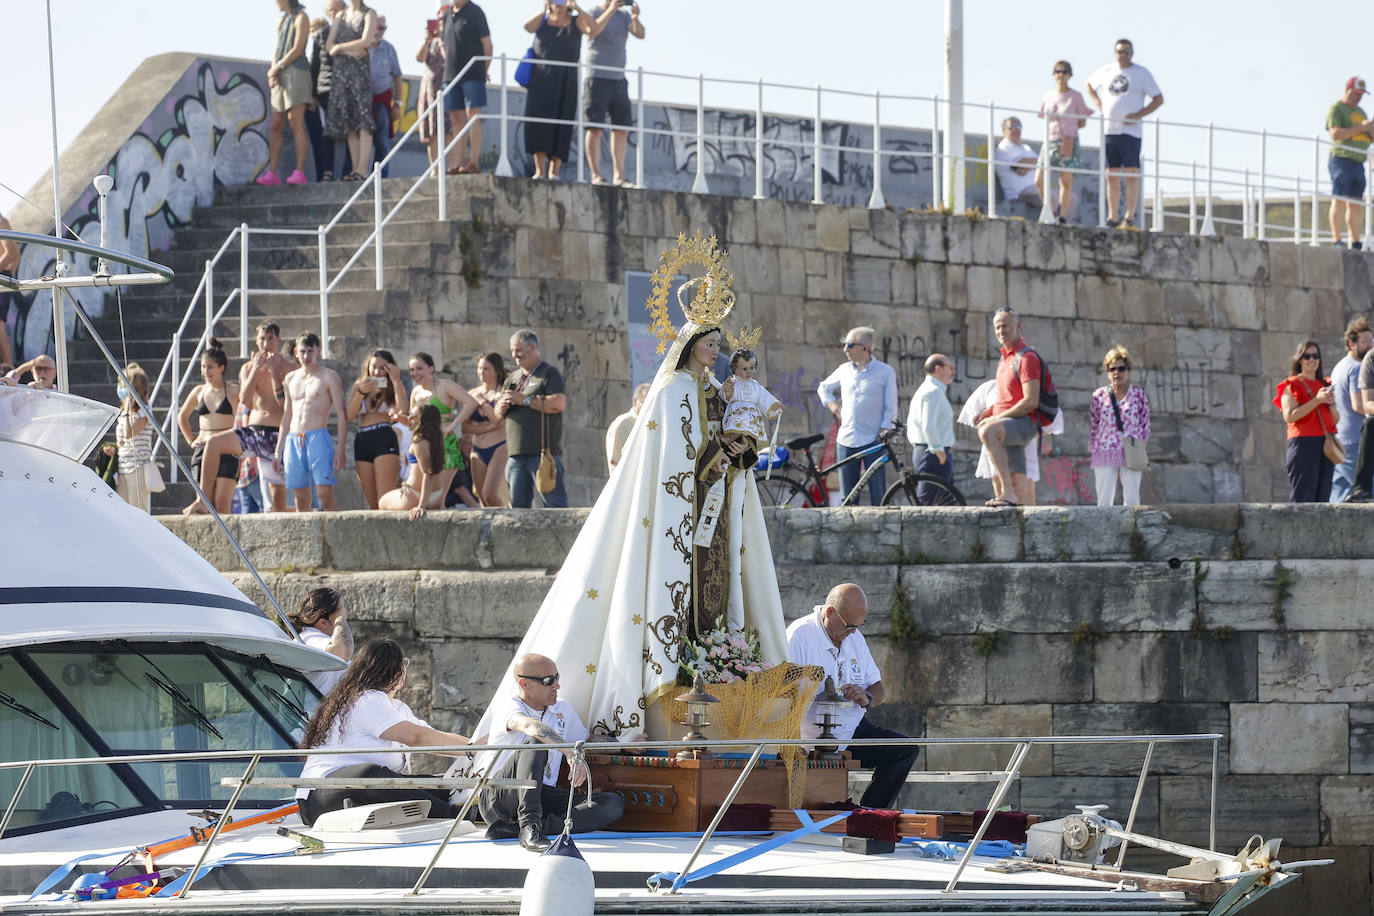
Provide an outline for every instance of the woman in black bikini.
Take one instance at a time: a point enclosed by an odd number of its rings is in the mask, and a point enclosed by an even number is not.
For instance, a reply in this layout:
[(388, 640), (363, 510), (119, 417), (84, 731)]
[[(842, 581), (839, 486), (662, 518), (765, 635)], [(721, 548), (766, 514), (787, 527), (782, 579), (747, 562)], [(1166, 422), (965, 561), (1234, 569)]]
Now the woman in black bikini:
[(462, 426), (463, 433), (472, 437), (471, 467), (474, 491), (483, 506), (503, 506), (500, 496), (508, 454), (504, 420), (496, 417), (494, 405), (502, 390), (506, 375), (502, 358), (498, 353), (490, 352), (477, 359), (477, 372), (481, 385), (468, 390), (480, 406)]
[[(192, 446), (191, 472), (194, 480), (199, 481), (205, 444), (213, 434), (232, 428), (239, 399), (239, 385), (225, 378), (227, 358), (220, 342), (213, 336), (201, 357), (201, 372), (204, 382), (190, 391), (178, 413), (178, 424), (183, 436)], [(214, 493), (205, 493), (219, 510), (227, 512), (237, 483), (239, 462), (236, 456), (226, 454), (221, 456), (214, 483)], [(198, 417), (198, 431), (193, 433), (190, 422), (192, 415)]]
[(379, 495), (394, 488), (399, 478), (401, 456), (396, 432), (391, 425), (399, 403), (404, 403), (404, 393), (399, 370), (391, 353), (383, 349), (372, 349), (363, 363), (359, 377), (352, 386), (346, 411), (350, 423), (357, 417), (358, 429), (354, 441), (354, 456), (355, 468), (368, 508), (378, 509)]

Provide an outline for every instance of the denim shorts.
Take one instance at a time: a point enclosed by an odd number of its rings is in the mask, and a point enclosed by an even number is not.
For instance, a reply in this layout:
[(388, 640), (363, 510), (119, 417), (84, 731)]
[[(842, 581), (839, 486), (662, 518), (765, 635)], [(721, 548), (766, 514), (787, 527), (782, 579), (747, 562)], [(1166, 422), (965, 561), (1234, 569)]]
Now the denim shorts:
[(1365, 162), (1341, 156), (1333, 155), (1329, 157), (1328, 167), (1332, 185), (1332, 194), (1337, 197), (1350, 198), (1362, 198), (1366, 189)]
[(445, 111), (450, 112), (466, 109), (471, 110), (484, 108), (487, 103), (486, 85), (484, 80), (466, 80), (455, 84), (446, 94), (444, 102)]
[(1133, 168), (1138, 169), (1140, 165), (1140, 151), (1142, 142), (1142, 138), (1124, 134), (1108, 134), (1105, 139), (1105, 154), (1107, 167), (1112, 169), (1125, 168)]

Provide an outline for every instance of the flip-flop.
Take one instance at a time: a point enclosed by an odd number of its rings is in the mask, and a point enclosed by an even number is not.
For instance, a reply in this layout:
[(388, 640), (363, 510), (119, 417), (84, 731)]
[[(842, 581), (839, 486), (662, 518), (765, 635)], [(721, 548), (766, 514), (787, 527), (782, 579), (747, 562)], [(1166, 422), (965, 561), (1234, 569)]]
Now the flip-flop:
[(998, 498), (994, 498), (986, 501), (984, 505), (987, 507), (1002, 508), (1013, 507), (1020, 507), (1019, 503)]

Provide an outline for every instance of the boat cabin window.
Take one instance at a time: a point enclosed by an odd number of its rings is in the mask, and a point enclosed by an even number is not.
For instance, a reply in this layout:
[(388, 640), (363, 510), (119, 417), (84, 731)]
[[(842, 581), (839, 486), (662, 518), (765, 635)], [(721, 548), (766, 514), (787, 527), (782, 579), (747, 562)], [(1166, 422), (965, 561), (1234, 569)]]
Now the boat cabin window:
[[(0, 719), (5, 734), (24, 735), (22, 742), (5, 741), (0, 756), (8, 760), (294, 748), (320, 698), (302, 677), (268, 662), (201, 645), (143, 645), (120, 642), (23, 650), (0, 658), (0, 689), (30, 712), (18, 709), (0, 700)], [(20, 804), (26, 815), (15, 826), (55, 819), (46, 813), (59, 791), (76, 797), (64, 810), (64, 818), (151, 803), (194, 806), (228, 799), (234, 788), (220, 785), (221, 778), (242, 776), (248, 757), (223, 760), (148, 762), (112, 767), (38, 768)], [(256, 771), (259, 776), (296, 776), (301, 772), (301, 758), (262, 759)], [(275, 804), (284, 796), (281, 790), (253, 789), (251, 784), (240, 804)], [(0, 806), (8, 803), (22, 770), (0, 770)], [(29, 712), (57, 724), (50, 728)], [(62, 708), (68, 709), (72, 721), (63, 721)]]

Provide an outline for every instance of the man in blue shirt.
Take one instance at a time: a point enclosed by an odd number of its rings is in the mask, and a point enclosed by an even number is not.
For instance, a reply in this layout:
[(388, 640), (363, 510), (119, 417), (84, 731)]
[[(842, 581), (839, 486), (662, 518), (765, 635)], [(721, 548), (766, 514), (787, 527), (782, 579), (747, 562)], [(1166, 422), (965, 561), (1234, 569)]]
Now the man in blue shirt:
[[(874, 358), (872, 351), (876, 333), (872, 327), (855, 327), (845, 335), (843, 347), (848, 360), (818, 385), (817, 393), (822, 403), (840, 422), (837, 440), (837, 458), (841, 460), (876, 445), (880, 431), (892, 427), (897, 414), (898, 402), (896, 373), (890, 366)], [(869, 462), (855, 461), (840, 469), (842, 489), (846, 496), (857, 484), (862, 468)], [(885, 469), (880, 468), (869, 480), (869, 497), (872, 505), (880, 505), (885, 491)]]
[[(370, 53), (369, 58), (373, 97), (372, 110), (376, 125), (373, 135), (374, 161), (381, 162), (390, 150), (394, 124), (399, 122), (401, 114), (402, 73), (394, 46), (383, 38), (387, 28), (385, 16), (378, 16), (375, 41)], [(388, 166), (382, 169), (382, 177), (388, 177)]]
[(1374, 334), (1366, 317), (1358, 316), (1349, 323), (1344, 338), (1348, 353), (1336, 364), (1331, 374), (1331, 382), (1335, 395), (1335, 405), (1338, 417), (1336, 436), (1346, 450), (1346, 460), (1334, 468), (1330, 503), (1345, 502), (1350, 495), (1356, 476), (1357, 456), (1364, 417), (1359, 401), (1358, 378), (1362, 359), (1374, 344)]
[[(926, 378), (913, 396), (910, 406), (906, 434), (913, 447), (913, 462), (916, 472), (934, 476), (953, 484), (952, 447), (955, 441), (954, 416), (948, 397), (948, 388), (956, 373), (955, 365), (949, 357), (937, 353), (929, 356), (924, 365)], [(929, 505), (937, 501), (939, 495), (932, 484), (920, 483), (917, 489), (917, 499), (920, 504)]]

